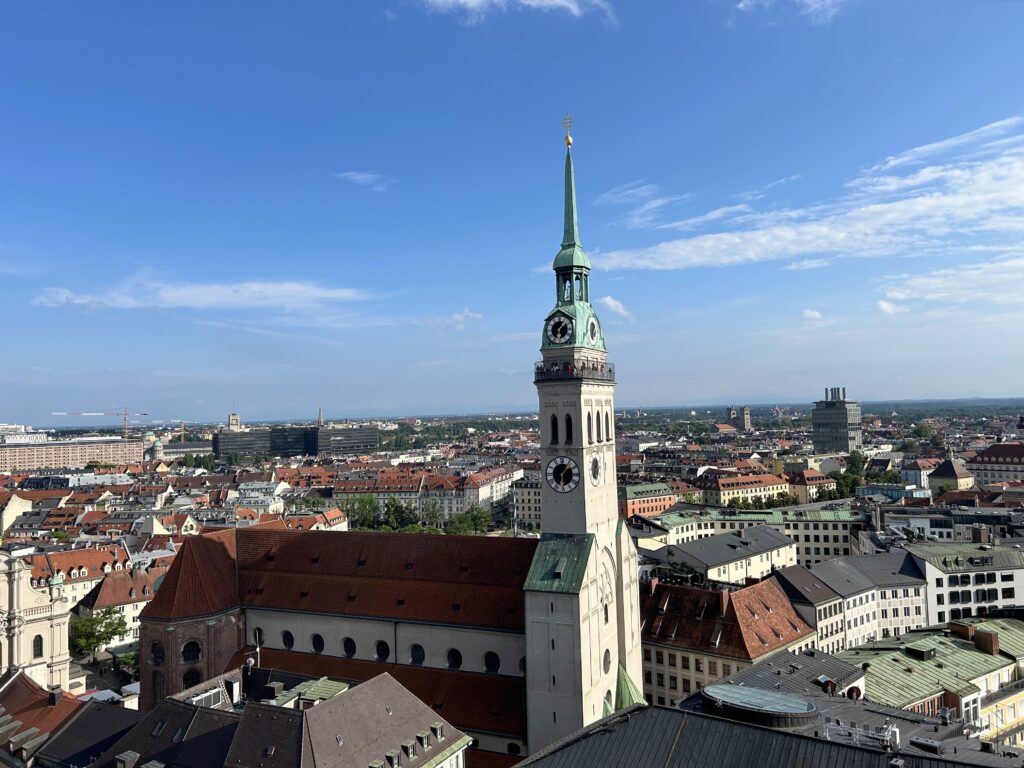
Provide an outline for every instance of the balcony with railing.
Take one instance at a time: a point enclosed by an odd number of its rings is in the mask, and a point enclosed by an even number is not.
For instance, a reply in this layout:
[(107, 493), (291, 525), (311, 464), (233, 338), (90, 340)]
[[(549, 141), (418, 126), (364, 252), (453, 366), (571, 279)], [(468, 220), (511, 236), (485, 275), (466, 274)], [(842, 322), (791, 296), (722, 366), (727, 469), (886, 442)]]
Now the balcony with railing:
[(535, 382), (567, 380), (586, 380), (615, 382), (615, 369), (613, 364), (601, 362), (582, 362), (578, 364), (571, 362), (550, 362), (540, 361), (535, 364)]

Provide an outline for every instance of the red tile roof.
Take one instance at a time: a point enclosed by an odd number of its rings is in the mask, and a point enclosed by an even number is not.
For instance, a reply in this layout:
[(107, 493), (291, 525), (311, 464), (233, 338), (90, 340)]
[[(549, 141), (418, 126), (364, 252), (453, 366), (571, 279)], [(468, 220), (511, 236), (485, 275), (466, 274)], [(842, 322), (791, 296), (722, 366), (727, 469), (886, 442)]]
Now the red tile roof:
[(641, 588), (642, 641), (750, 661), (816, 634), (797, 614), (781, 589), (774, 581), (768, 580), (733, 592), (709, 590), (679, 585), (657, 584), (653, 594), (647, 586)]
[[(462, 730), (496, 733), (525, 739), (527, 726), (525, 677), (518, 676), (493, 675), (385, 662), (351, 659), (334, 656), (265, 648), (260, 651), (260, 666), (318, 678), (323, 676), (355, 683), (366, 681), (385, 671), (451, 724)], [(248, 647), (236, 654), (226, 666), (225, 671), (239, 669), (248, 657), (255, 657), (255, 648)], [(518, 659), (507, 662), (517, 664)]]
[(7, 744), (14, 735), (36, 728), (36, 736), (54, 732), (84, 704), (66, 691), (55, 705), (49, 704), (49, 692), (43, 689), (23, 672), (17, 671), (0, 689), (0, 706), (10, 718), (11, 722), (20, 722), (20, 726), (6, 738)]
[(175, 559), (156, 596), (142, 612), (142, 619), (168, 620), (219, 614), (239, 605), (235, 564), (235, 529), (228, 529), (213, 533), (187, 537)]
[(110, 607), (151, 601), (156, 591), (155, 582), (166, 574), (166, 568), (156, 568), (115, 571), (108, 574), (83, 598), (82, 603), (88, 607), (97, 610)]
[(241, 601), (248, 606), (461, 625), (481, 626), (524, 631), (524, 597), (522, 589), (537, 543), (535, 539), (488, 539), (454, 536), (441, 537), (352, 531), (343, 535), (330, 531), (262, 530), (253, 528), (238, 530), (238, 588)]

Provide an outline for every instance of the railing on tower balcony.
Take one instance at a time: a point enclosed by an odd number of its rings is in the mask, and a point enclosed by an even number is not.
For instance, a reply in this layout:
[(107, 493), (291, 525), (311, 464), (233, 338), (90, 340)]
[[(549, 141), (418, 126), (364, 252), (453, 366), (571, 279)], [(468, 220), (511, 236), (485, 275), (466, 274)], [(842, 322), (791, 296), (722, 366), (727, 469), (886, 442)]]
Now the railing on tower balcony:
[(590, 362), (584, 362), (577, 365), (571, 362), (548, 362), (540, 361), (535, 364), (535, 382), (566, 380), (593, 380), (615, 382), (615, 372), (614, 365), (610, 363)]

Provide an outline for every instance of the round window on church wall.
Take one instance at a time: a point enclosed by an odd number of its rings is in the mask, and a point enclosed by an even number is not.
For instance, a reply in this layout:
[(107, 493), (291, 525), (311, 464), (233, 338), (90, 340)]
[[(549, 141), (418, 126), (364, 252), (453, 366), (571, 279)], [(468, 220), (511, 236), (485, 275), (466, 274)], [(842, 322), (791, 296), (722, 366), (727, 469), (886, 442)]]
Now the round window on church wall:
[(489, 651), (484, 654), (484, 663), (485, 671), (490, 674), (497, 674), (501, 665), (500, 657), (495, 652)]
[(422, 665), (425, 660), (425, 652), (423, 647), (418, 644), (412, 644), (410, 648), (410, 662), (414, 665)]
[(611, 667), (611, 657), (610, 650), (606, 649), (604, 653), (603, 660), (603, 669), (605, 674), (609, 674)]
[(390, 655), (390, 647), (386, 641), (381, 640), (376, 643), (376, 659), (379, 661), (387, 661)]
[(452, 648), (447, 651), (446, 658), (447, 665), (449, 669), (457, 670), (461, 668), (462, 664), (462, 654), (458, 649)]
[(293, 634), (289, 631), (286, 630), (282, 632), (282, 642), (283, 646), (287, 649), (293, 648), (294, 644), (294, 638)]
[(356, 655), (356, 644), (353, 638), (349, 637), (345, 637), (343, 640), (343, 651), (345, 656), (350, 658)]

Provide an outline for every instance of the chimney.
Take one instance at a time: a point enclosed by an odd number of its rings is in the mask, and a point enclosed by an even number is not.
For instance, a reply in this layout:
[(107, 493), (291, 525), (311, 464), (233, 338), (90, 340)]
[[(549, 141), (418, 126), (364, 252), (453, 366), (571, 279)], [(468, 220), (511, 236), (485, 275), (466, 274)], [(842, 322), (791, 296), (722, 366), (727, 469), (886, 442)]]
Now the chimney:
[(58, 685), (49, 687), (49, 701), (48, 699), (49, 706), (56, 706), (61, 701), (63, 693), (62, 688)]
[(730, 593), (728, 589), (723, 589), (719, 591), (720, 597), (720, 615), (724, 617), (728, 608), (730, 600)]
[(115, 768), (134, 768), (134, 767), (140, 758), (140, 754), (130, 750), (128, 750), (115, 756), (114, 760)]
[(999, 655), (999, 640), (998, 633), (990, 631), (978, 629), (975, 633), (974, 638), (975, 647), (980, 651), (995, 656)]
[(965, 624), (958, 622), (950, 622), (947, 627), (952, 635), (969, 641), (973, 641), (975, 636), (975, 628), (973, 625)]

